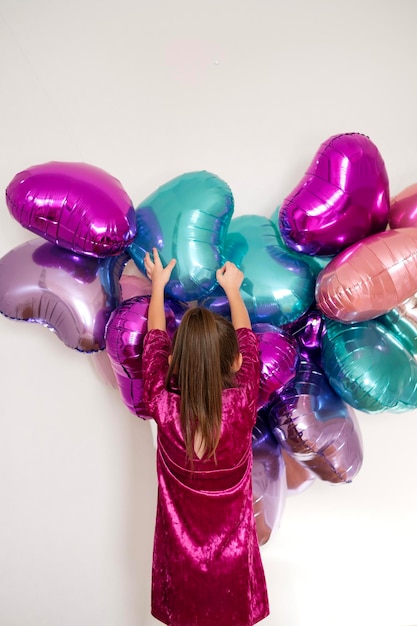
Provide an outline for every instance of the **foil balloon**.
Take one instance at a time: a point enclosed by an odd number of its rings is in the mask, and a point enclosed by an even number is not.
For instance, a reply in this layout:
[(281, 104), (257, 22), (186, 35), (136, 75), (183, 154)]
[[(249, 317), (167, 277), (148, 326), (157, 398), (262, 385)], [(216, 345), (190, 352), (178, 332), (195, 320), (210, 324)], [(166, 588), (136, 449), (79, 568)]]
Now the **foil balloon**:
[(298, 184), (282, 203), (279, 214), (279, 227), (285, 242), (291, 248), (310, 255), (334, 255), (350, 245), (373, 233), (385, 230), (388, 223), (389, 209), (389, 182), (384, 162), (377, 148), (366, 135), (358, 133), (347, 133), (332, 136), (320, 146), (305, 174)]
[(252, 438), (253, 461), (252, 472), (253, 505), (258, 541), (261, 546), (269, 540), (274, 528), (278, 527), (284, 510), (287, 493), (285, 466), (282, 455), (282, 449), (272, 433), (261, 410), (253, 429)]
[(118, 255), (132, 242), (136, 232), (135, 212), (131, 200), (119, 181), (100, 168), (85, 163), (51, 162), (33, 166), (15, 175), (6, 190), (6, 202), (12, 216), (24, 227), (48, 241), (77, 253), (99, 257)]
[(417, 296), (415, 295), (382, 316), (377, 318), (377, 321), (390, 330), (390, 331), (413, 356), (417, 361)]
[(269, 399), (272, 393), (277, 393), (295, 377), (300, 358), (296, 340), (288, 333), (270, 324), (254, 324), (253, 329), (258, 338), (261, 367), (260, 387), (258, 399), (258, 408), (261, 408)]
[[(225, 258), (235, 263), (245, 274), (241, 292), (253, 324), (258, 323), (268, 323), (278, 327), (297, 319), (307, 311), (314, 301), (315, 276), (308, 264), (297, 255), (281, 245), (276, 226), (267, 218), (255, 215), (245, 215), (232, 219), (224, 247)], [(226, 316), (228, 315), (228, 303), (223, 291), (219, 289), (204, 300), (203, 304), (212, 310)]]
[(327, 318), (347, 322), (369, 320), (384, 314), (409, 298), (417, 292), (417, 228), (410, 227), (377, 233), (349, 247), (334, 258), (319, 274), (316, 285), (316, 299), (317, 305)]
[(333, 483), (351, 482), (360, 470), (363, 459), (362, 439), (353, 409), (349, 406), (335, 393), (321, 368), (312, 362), (302, 361), (294, 381), (285, 388), (269, 411), (269, 422), (276, 437), (295, 459), (300, 462), (322, 480)]
[(297, 342), (299, 352), (301, 357), (320, 363), (321, 359), (321, 340), (324, 329), (324, 315), (313, 306), (302, 316), (298, 320), (283, 327)]
[(347, 325), (336, 321), (326, 320), (326, 329), (322, 339), (322, 366), (332, 387), (343, 400), (356, 409), (367, 413), (390, 412), (399, 413), (417, 408), (417, 362), (396, 336), (382, 324), (375, 320), (354, 323)]
[(114, 278), (115, 291), (109, 294), (101, 283), (101, 259), (80, 255), (40, 239), (36, 238), (21, 245), (7, 253), (0, 261), (0, 312), (9, 318), (42, 324), (53, 331), (66, 346), (84, 352), (98, 351), (104, 349), (104, 331), (111, 312), (120, 301), (120, 290), (117, 290), (117, 277)]
[(286, 480), (288, 496), (296, 495), (304, 491), (313, 484), (317, 477), (314, 473), (291, 455), (289, 451), (282, 447), (282, 455), (285, 465)]
[(177, 262), (165, 291), (172, 298), (180, 301), (189, 302), (203, 297), (212, 291), (216, 285), (216, 271), (222, 264), (222, 247), (234, 208), (233, 196), (228, 185), (215, 175), (205, 171), (187, 173), (175, 178), (162, 186), (139, 205), (136, 210), (137, 234), (127, 251), (138, 267), (145, 275), (144, 264), (144, 254), (155, 246), (158, 250), (164, 266), (174, 257)]
[(390, 207), (389, 220), (389, 224), (392, 229), (408, 227), (417, 227), (417, 182), (405, 189), (400, 193), (392, 198)]
[[(143, 419), (149, 418), (142, 402), (143, 392), (143, 379), (142, 360), (143, 342), (147, 329), (147, 319), (150, 296), (137, 296), (123, 302), (111, 314), (106, 327), (105, 336), (106, 351), (112, 367), (123, 402), (132, 413)], [(176, 324), (175, 316), (167, 303), (165, 303), (165, 309), (167, 321), (167, 329), (171, 335), (175, 332)]]

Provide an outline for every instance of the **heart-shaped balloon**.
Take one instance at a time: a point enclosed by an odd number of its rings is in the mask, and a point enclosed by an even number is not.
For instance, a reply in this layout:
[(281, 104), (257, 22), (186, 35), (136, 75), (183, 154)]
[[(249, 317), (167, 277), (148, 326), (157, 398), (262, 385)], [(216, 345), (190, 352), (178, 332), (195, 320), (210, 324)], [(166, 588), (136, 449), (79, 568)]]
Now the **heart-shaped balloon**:
[(285, 465), (283, 459), (281, 447), (272, 433), (261, 411), (258, 416), (252, 435), (253, 464), (252, 473), (253, 504), (258, 541), (261, 546), (269, 540), (273, 529), (279, 525), (285, 505), (287, 491)]
[(118, 255), (130, 244), (136, 233), (135, 211), (130, 199), (119, 181), (100, 168), (85, 163), (51, 162), (33, 166), (15, 175), (6, 190), (6, 201), (11, 214), (23, 227), (53, 243), (77, 253), (100, 257)]
[(302, 360), (295, 378), (283, 391), (269, 410), (269, 420), (275, 436), (290, 453), (294, 457), (323, 480), (334, 483), (351, 482), (360, 470), (363, 459), (362, 441), (357, 420), (353, 410), (332, 389), (322, 369), (312, 362)]
[(387, 328), (402, 344), (413, 356), (417, 361), (417, 294), (410, 298), (382, 316), (377, 318), (377, 321)]
[(320, 146), (304, 176), (292, 192), (286, 197), (281, 206), (279, 216), (279, 227), (284, 240), (289, 247), (304, 253), (314, 255), (334, 255), (350, 245), (373, 233), (385, 230), (388, 222), (389, 210), (389, 182), (384, 162), (377, 148), (366, 135), (358, 133), (347, 133), (332, 136)]
[(258, 338), (261, 367), (260, 387), (258, 399), (258, 408), (260, 409), (269, 399), (272, 393), (278, 393), (295, 377), (300, 358), (297, 342), (289, 333), (270, 324), (254, 324), (253, 329)]
[[(131, 412), (143, 419), (147, 420), (148, 416), (142, 400), (143, 396), (143, 378), (142, 361), (143, 343), (147, 328), (147, 322), (150, 296), (137, 296), (123, 302), (111, 314), (105, 332), (106, 351), (113, 369), (123, 402)], [(167, 300), (165, 304), (165, 311), (167, 322), (167, 330), (170, 335), (174, 333), (177, 326), (176, 317)]]
[[(245, 215), (232, 219), (224, 247), (225, 258), (233, 262), (244, 272), (245, 276), (241, 289), (242, 296), (247, 307), (252, 323), (268, 323), (278, 327), (298, 319), (310, 307), (314, 300), (315, 276), (308, 264), (302, 260), (298, 254), (294, 254), (287, 248), (282, 246), (276, 227), (272, 221), (265, 217), (254, 215)], [(228, 316), (228, 303), (223, 291), (219, 288), (208, 298), (203, 301), (204, 306), (223, 315)]]
[(324, 329), (324, 315), (313, 306), (302, 316), (294, 322), (285, 326), (284, 329), (296, 340), (300, 356), (304, 356), (307, 360), (311, 360), (319, 364), (321, 360), (321, 340)]
[(417, 291), (417, 228), (410, 227), (377, 233), (349, 247), (334, 258), (319, 274), (316, 285), (316, 301), (319, 308), (328, 318), (347, 322), (368, 320), (384, 314), (414, 295)]
[(417, 183), (414, 183), (392, 198), (390, 207), (389, 220), (390, 227), (393, 229), (408, 227), (417, 227)]
[(375, 320), (353, 323), (349, 325), (326, 319), (326, 329), (322, 339), (322, 366), (332, 387), (343, 400), (353, 407), (363, 412), (374, 413), (389, 411), (399, 413), (417, 408), (417, 362), (396, 336), (387, 328)]
[(104, 333), (106, 324), (112, 311), (120, 301), (120, 292), (117, 275), (110, 280), (109, 269), (106, 270), (108, 285), (112, 284), (115, 289), (111, 293), (104, 287), (101, 280), (103, 259), (80, 255), (40, 239), (36, 238), (21, 245), (7, 253), (0, 261), (0, 313), (13, 319), (39, 323), (53, 330), (66, 346), (86, 353), (104, 349)]
[(144, 254), (155, 246), (158, 250), (164, 266), (174, 257), (177, 262), (165, 291), (173, 299), (188, 302), (199, 299), (211, 292), (216, 285), (216, 271), (222, 264), (222, 249), (228, 226), (234, 210), (234, 203), (232, 193), (228, 185), (215, 175), (205, 171), (187, 173), (177, 177), (162, 186), (139, 205), (136, 210), (137, 234), (133, 242), (128, 248), (128, 252), (140, 270), (144, 273)]

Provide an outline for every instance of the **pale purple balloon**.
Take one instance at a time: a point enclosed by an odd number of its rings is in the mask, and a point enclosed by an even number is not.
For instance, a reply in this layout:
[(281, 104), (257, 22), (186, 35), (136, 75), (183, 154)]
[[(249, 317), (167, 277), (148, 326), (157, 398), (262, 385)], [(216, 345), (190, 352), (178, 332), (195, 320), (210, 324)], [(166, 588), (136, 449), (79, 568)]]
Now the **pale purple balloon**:
[(118, 180), (100, 168), (84, 163), (60, 162), (51, 162), (31, 167), (15, 175), (6, 190), (6, 200), (10, 213), (23, 227), (53, 243), (77, 253), (98, 257), (118, 255), (131, 244), (136, 234), (136, 214), (130, 198)]
[(389, 180), (383, 159), (377, 148), (367, 136), (359, 133), (348, 133), (332, 136), (320, 146), (304, 176), (295, 188), (284, 200), (279, 211), (279, 226), (283, 240), (289, 248), (311, 255), (334, 255), (350, 245), (373, 233), (384, 231), (388, 223), (390, 202), (389, 193)]
[(275, 436), (297, 461), (303, 464), (323, 480), (334, 483), (349, 482), (357, 475), (362, 465), (363, 457), (362, 440), (358, 422), (353, 409), (342, 400), (331, 387), (322, 369), (312, 362), (302, 360), (296, 378), (283, 390), (276, 402), (269, 410), (269, 422)]
[(252, 471), (252, 485), (254, 504), (254, 512), (259, 542), (263, 544), (267, 542), (273, 530), (279, 526), (285, 505), (287, 494), (286, 471), (281, 446), (274, 436), (266, 420), (267, 415), (259, 410), (257, 420), (252, 435), (253, 464)]
[(258, 337), (261, 368), (261, 375), (260, 388), (258, 398), (258, 409), (262, 407), (268, 400), (272, 394), (280, 391), (295, 377), (300, 357), (296, 340), (287, 332), (273, 325), (259, 323), (253, 325), (253, 330)]
[(40, 239), (36, 238), (13, 249), (0, 260), (0, 312), (9, 318), (38, 323), (54, 331), (66, 346), (85, 352), (97, 351), (104, 348), (104, 335), (105, 327), (111, 312), (117, 306), (121, 291), (117, 289), (119, 277), (114, 277), (115, 293), (110, 293), (102, 286), (101, 277), (103, 260), (97, 258), (80, 255)]
[[(123, 302), (112, 313), (108, 322), (105, 333), (106, 351), (116, 378), (122, 400), (128, 409), (134, 414), (143, 419), (149, 418), (143, 402), (143, 378), (142, 361), (143, 343), (147, 328), (147, 321), (150, 296), (137, 296)], [(172, 336), (177, 326), (176, 314), (166, 301), (165, 308), (167, 323), (167, 331)]]

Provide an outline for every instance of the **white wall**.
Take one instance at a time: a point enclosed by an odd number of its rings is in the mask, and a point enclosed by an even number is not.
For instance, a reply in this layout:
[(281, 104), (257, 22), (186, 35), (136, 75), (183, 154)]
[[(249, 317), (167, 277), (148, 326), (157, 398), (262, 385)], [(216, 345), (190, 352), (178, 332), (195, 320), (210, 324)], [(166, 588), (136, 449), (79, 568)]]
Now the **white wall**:
[[(82, 161), (99, 166), (120, 179), (135, 205), (171, 177), (196, 169), (211, 170), (229, 183), (235, 196), (235, 214), (254, 213), (269, 215), (298, 182), (319, 145), (333, 134), (354, 131), (367, 133), (385, 158), (393, 196), (417, 181), (417, 116), (416, 112), (417, 4), (414, 0), (315, 1), (219, 0), (118, 0), (0, 0), (0, 185), (3, 189), (25, 167), (53, 160)], [(148, 626), (158, 623), (149, 615), (150, 573), (156, 483), (151, 425), (133, 417), (93, 366), (93, 357), (70, 350), (45, 328), (0, 317), (1, 346), (0, 489), (0, 625), (6, 626)], [(417, 434), (416, 411), (404, 414), (359, 415), (366, 456), (362, 470), (350, 486), (331, 486), (318, 480), (305, 492), (288, 498), (281, 524), (263, 550), (272, 614), (263, 623), (278, 626), (409, 626), (417, 624), (415, 585), (417, 511), (415, 446)], [(33, 236), (9, 216), (4, 199), (0, 206), (0, 256)]]

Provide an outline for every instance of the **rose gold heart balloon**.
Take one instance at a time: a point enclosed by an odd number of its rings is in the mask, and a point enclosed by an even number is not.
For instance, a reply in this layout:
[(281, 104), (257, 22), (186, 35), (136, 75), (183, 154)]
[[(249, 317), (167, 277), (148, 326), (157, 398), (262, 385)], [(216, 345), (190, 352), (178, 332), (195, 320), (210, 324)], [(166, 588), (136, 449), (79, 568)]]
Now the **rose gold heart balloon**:
[(365, 321), (383, 315), (417, 293), (417, 228), (409, 228), (390, 230), (373, 235), (349, 247), (334, 258), (319, 274), (316, 285), (316, 301), (318, 306), (327, 317), (344, 322)]
[(417, 182), (416, 184), (409, 186), (391, 200), (389, 220), (390, 227), (394, 229), (408, 226), (417, 227)]

